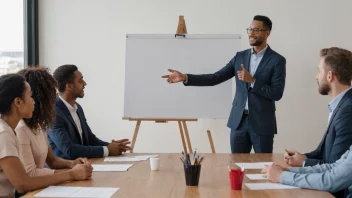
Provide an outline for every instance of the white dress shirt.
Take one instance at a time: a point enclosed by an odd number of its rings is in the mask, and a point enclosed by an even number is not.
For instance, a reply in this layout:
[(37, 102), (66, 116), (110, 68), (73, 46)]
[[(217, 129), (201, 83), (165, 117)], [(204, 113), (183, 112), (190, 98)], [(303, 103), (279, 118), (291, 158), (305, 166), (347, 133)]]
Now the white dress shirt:
[[(72, 106), (60, 96), (59, 97), (64, 103), (70, 112), (71, 115), (77, 127), (79, 134), (80, 135), (82, 144), (83, 144), (82, 133), (82, 128), (79, 116), (78, 117), (77, 110), (78, 108), (76, 104), (73, 105), (75, 106)], [(104, 155), (105, 157), (109, 155), (109, 152), (107, 146), (103, 146), (104, 151)]]

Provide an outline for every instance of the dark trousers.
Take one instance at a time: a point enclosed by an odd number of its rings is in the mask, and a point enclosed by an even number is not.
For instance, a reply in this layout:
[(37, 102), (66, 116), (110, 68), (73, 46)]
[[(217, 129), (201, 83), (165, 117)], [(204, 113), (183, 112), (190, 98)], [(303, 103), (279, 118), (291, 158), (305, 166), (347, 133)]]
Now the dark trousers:
[(248, 114), (244, 114), (242, 117), (241, 123), (237, 129), (231, 129), (230, 139), (231, 151), (233, 153), (250, 153), (252, 149), (252, 145), (253, 146), (255, 153), (272, 153), (273, 149), (274, 137), (274, 135), (260, 135), (251, 130), (250, 129), (248, 125), (249, 121), (249, 117)]

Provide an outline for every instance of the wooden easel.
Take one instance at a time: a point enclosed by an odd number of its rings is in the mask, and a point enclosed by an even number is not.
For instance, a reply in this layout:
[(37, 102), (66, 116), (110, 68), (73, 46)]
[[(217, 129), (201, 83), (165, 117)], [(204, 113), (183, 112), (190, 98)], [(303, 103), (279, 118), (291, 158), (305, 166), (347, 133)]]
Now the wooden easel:
[[(166, 119), (160, 118), (128, 118), (124, 117), (123, 120), (136, 121), (137, 121), (134, 133), (132, 140), (131, 147), (132, 148), (131, 153), (133, 153), (133, 151), (136, 141), (141, 123), (143, 121), (152, 121), (156, 123), (167, 123), (170, 121), (174, 121), (178, 122), (180, 133), (182, 143), (183, 147), (184, 153), (188, 153), (187, 150), (187, 146), (188, 144), (188, 149), (189, 153), (193, 153), (192, 147), (190, 139), (186, 122), (189, 121), (198, 121), (198, 119), (192, 119), (172, 118), (164, 118)], [(186, 137), (187, 145), (185, 141), (185, 140), (185, 136)]]
[[(133, 151), (136, 141), (140, 126), (142, 121), (152, 121), (156, 123), (166, 123), (170, 121), (174, 121), (178, 122), (180, 133), (181, 138), (183, 146), (184, 153), (187, 153), (187, 146), (188, 144), (188, 147), (189, 153), (193, 153), (191, 142), (189, 136), (188, 130), (186, 122), (189, 121), (198, 121), (198, 119), (192, 119), (172, 118), (143, 118), (127, 118), (125, 117), (122, 119), (132, 121), (137, 121), (131, 145), (132, 148), (131, 153), (133, 153)], [(179, 17), (178, 26), (176, 31), (176, 35), (183, 35), (187, 34), (186, 22), (185, 21), (184, 16), (180, 15)], [(185, 140), (185, 136), (186, 137), (187, 145)]]

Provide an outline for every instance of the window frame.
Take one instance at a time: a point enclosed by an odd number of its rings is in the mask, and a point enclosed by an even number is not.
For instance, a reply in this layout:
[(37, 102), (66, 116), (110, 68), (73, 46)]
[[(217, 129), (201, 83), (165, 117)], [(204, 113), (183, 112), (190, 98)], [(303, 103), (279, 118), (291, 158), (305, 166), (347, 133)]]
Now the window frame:
[(39, 40), (38, 35), (39, 37), (38, 30), (39, 28), (38, 23), (38, 0), (23, 0), (23, 2), (24, 8), (23, 6), (24, 14), (24, 68), (25, 68), (29, 66), (38, 66), (39, 64)]

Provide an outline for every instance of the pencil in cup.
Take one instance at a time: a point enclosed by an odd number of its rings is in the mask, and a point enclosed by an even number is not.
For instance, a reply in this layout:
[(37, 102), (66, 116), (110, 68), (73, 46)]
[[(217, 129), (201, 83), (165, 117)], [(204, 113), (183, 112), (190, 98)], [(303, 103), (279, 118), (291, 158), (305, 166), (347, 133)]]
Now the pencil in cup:
[(191, 158), (189, 154), (186, 154), (186, 156), (183, 152), (183, 157), (180, 158), (181, 162), (182, 161), (184, 168), (185, 177), (186, 185), (189, 186), (198, 186), (199, 182), (200, 175), (201, 169), (201, 164), (204, 158), (205, 157), (200, 157), (200, 159), (198, 154), (194, 153), (192, 159)]

